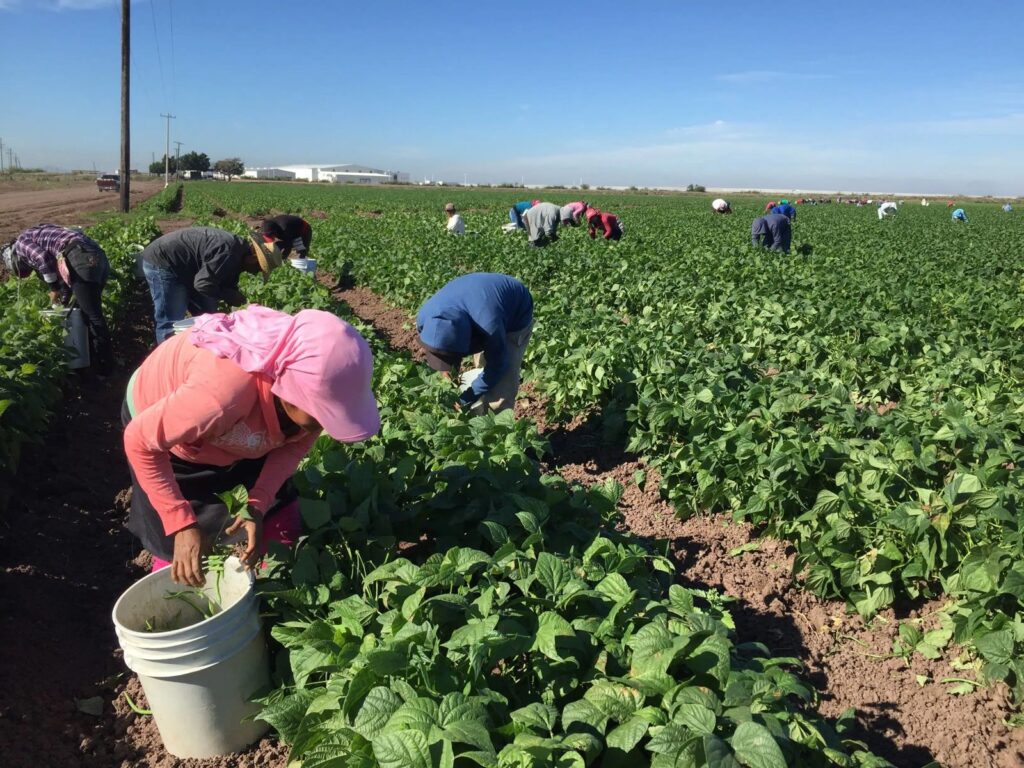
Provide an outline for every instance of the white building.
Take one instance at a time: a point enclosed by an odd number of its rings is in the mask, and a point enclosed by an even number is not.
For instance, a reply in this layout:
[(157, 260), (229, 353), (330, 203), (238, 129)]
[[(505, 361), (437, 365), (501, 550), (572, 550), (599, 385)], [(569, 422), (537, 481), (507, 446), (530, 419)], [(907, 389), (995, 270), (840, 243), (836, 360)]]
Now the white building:
[(408, 174), (383, 170), (355, 164), (311, 164), (307, 165), (287, 165), (274, 167), (246, 169), (244, 175), (249, 178), (268, 179), (289, 179), (314, 182), (348, 183), (359, 184), (408, 183), (409, 178)]
[(259, 168), (246, 168), (241, 176), (246, 178), (265, 179), (296, 179), (296, 174), (292, 171), (284, 168), (270, 167), (263, 167)]

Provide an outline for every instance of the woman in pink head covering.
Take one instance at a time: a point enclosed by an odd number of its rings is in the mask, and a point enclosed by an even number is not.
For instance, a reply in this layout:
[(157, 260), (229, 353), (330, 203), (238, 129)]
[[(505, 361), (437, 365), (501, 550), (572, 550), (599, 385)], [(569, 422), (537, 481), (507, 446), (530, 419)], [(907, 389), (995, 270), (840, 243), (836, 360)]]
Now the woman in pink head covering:
[[(191, 330), (158, 346), (135, 372), (128, 385), (122, 416), (125, 426), (124, 443), (134, 485), (128, 527), (154, 556), (155, 566), (171, 561), (173, 581), (199, 587), (203, 581), (201, 557), (222, 529), (228, 536), (244, 529), (246, 537), (245, 561), (251, 566), (262, 552), (264, 522), (270, 530), (283, 527), (274, 520), (279, 492), (322, 431), (341, 442), (357, 442), (376, 434), (381, 424), (371, 387), (372, 355), (367, 343), (352, 326), (326, 311), (306, 310), (293, 315), (254, 305), (232, 314), (212, 314), (199, 317)], [(227, 526), (227, 509), (216, 495), (242, 484), (248, 489), (250, 520), (237, 518)]]

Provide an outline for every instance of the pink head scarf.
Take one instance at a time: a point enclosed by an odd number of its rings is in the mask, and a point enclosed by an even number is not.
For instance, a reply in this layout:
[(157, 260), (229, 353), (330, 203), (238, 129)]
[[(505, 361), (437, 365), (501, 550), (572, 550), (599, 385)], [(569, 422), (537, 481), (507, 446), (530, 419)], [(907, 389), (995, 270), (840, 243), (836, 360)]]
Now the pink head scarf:
[(380, 417), (371, 388), (372, 354), (366, 341), (352, 326), (327, 311), (304, 310), (292, 315), (257, 305), (244, 309), (230, 314), (216, 313), (198, 317), (190, 334), (192, 344), (238, 364), (245, 371), (261, 375), (271, 382), (270, 392), (314, 417), (330, 436), (342, 442), (357, 442), (376, 434), (380, 427)]

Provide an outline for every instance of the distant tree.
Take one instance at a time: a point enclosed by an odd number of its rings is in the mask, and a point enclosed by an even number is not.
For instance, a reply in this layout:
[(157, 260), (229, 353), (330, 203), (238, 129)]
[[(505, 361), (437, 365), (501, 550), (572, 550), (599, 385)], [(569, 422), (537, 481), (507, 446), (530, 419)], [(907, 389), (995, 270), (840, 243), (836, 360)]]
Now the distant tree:
[(239, 157), (218, 160), (213, 166), (214, 171), (224, 174), (229, 179), (234, 176), (240, 176), (244, 171), (244, 163)]
[[(166, 155), (158, 161), (155, 161), (149, 165), (149, 172), (152, 174), (163, 174), (165, 171), (165, 161)], [(176, 173), (177, 166), (175, 157), (170, 157), (169, 164), (169, 173)]]
[(702, 193), (706, 191), (705, 186), (696, 184), (689, 184), (686, 189), (686, 191), (691, 192), (698, 192)]
[(187, 171), (193, 170), (198, 171), (209, 171), (211, 166), (211, 161), (206, 153), (199, 153), (193, 151), (180, 156), (179, 169)]

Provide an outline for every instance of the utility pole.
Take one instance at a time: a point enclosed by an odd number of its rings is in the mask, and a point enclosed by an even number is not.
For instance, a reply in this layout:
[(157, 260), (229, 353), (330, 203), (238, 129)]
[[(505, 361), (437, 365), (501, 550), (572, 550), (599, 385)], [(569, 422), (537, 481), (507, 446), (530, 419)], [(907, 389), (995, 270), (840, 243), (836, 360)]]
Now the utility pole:
[(130, 94), (130, 0), (122, 0), (121, 7), (121, 137), (120, 158), (120, 210), (124, 213), (128, 212), (130, 205), (130, 112), (129, 106)]
[(176, 179), (181, 178), (180, 159), (180, 148), (183, 143), (179, 141), (175, 141), (176, 149)]
[(3, 173), (4, 169), (3, 156), (3, 142), (1, 137), (0, 140), (0, 173)]
[(161, 117), (165, 117), (167, 122), (166, 133), (165, 158), (165, 189), (169, 184), (169, 151), (170, 141), (169, 137), (170, 133), (170, 119), (176, 119), (174, 115), (161, 113)]

